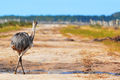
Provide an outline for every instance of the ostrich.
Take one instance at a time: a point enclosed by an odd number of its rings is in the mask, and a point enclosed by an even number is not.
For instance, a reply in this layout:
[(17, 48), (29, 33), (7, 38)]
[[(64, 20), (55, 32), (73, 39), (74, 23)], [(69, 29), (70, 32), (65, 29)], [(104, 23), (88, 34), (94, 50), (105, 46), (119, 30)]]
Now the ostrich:
[(18, 62), (15, 70), (15, 74), (16, 74), (18, 66), (19, 66), (19, 62), (22, 68), (23, 74), (25, 74), (24, 69), (22, 63), (22, 57), (25, 53), (26, 51), (32, 47), (35, 34), (35, 30), (37, 25), (37, 22), (33, 21), (32, 27), (33, 25), (32, 30), (32, 32), (30, 36), (29, 35), (28, 33), (24, 32), (19, 32), (14, 35), (11, 39), (11, 48), (16, 51), (18, 52), (19, 56)]

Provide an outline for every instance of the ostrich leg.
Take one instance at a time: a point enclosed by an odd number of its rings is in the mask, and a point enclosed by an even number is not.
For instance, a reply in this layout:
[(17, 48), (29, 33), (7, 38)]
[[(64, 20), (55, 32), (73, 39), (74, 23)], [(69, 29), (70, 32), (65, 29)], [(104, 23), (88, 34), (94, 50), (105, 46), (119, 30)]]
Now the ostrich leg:
[(22, 68), (23, 74), (25, 74), (24, 69), (22, 63), (22, 56), (20, 56), (20, 63)]
[(18, 64), (17, 65), (14, 73), (16, 74), (18, 66), (19, 66), (20, 59), (19, 57)]

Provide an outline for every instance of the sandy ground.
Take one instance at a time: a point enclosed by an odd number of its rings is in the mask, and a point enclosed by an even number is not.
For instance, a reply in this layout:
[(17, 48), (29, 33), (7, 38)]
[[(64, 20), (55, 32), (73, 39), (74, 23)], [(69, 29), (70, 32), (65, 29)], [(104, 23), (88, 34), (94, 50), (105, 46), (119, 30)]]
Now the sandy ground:
[[(111, 53), (107, 47), (100, 43), (92, 42), (92, 41), (77, 37), (73, 36), (69, 37), (70, 39), (74, 39), (76, 41), (69, 41), (67, 37), (66, 37), (61, 34), (60, 35), (59, 29), (65, 26), (59, 25), (39, 25), (37, 28), (36, 34), (34, 42), (34, 46), (29, 50), (27, 52), (23, 57), (23, 63), (26, 74), (27, 75), (23, 75), (21, 71), (21, 68), (19, 68), (18, 73), (17, 75), (13, 73), (16, 65), (17, 63), (18, 54), (10, 48), (10, 40), (13, 34), (15, 34), (17, 32), (21, 32), (25, 31), (26, 32), (31, 33), (31, 29), (25, 29), (18, 31), (4, 33), (0, 33), (0, 35), (9, 35), (9, 36), (4, 38), (0, 38), (0, 80), (120, 80), (120, 76), (116, 76), (108, 74), (87, 74), (90, 72), (97, 72), (97, 71), (101, 72), (116, 73), (120, 73), (120, 54), (116, 52), (112, 53), (114, 52)], [(81, 73), (79, 74), (63, 74), (61, 73), (67, 72), (71, 72), (73, 71), (78, 71), (89, 72), (86, 74)]]

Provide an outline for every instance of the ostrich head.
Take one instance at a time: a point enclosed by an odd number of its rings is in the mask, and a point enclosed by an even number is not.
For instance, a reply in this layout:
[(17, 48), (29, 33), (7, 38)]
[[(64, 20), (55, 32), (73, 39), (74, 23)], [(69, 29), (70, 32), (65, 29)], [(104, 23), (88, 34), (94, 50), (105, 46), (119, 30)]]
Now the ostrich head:
[(32, 31), (35, 31), (37, 24), (38, 24), (37, 21), (33, 21), (32, 26)]

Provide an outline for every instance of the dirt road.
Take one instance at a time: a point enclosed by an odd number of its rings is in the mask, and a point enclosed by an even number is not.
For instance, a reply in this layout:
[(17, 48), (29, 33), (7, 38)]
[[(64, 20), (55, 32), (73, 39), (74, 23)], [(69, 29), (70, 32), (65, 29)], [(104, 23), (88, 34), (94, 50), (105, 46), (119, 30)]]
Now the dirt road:
[[(21, 68), (19, 68), (18, 73), (17, 75), (13, 74), (17, 61), (17, 53), (13, 51), (10, 47), (10, 39), (15, 32), (20, 32), (24, 31), (30, 33), (31, 33), (31, 29), (25, 29), (18, 31), (11, 32), (5, 33), (1, 33), (0, 35), (8, 35), (8, 37), (0, 38), (0, 80), (40, 80), (89, 80), (120, 80), (120, 76), (115, 76), (116, 73), (120, 74), (120, 54), (116, 52), (110, 52), (108, 48), (102, 44), (100, 43), (90, 42), (92, 41), (88, 40), (72, 36), (70, 37), (76, 41), (71, 41), (66, 37), (61, 34), (60, 35), (59, 29), (63, 26), (61, 25), (40, 25), (37, 28), (36, 34), (34, 42), (34, 47), (31, 48), (23, 57), (23, 63), (25, 71), (28, 75), (22, 75)], [(78, 73), (76, 74), (70, 74), (72, 73)]]

